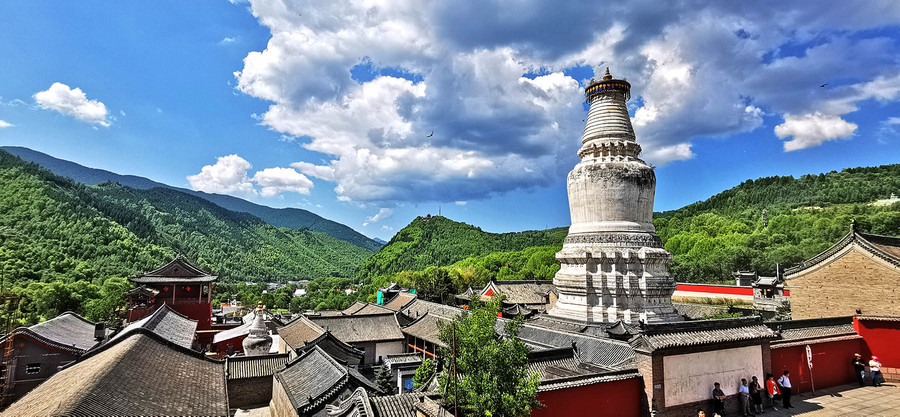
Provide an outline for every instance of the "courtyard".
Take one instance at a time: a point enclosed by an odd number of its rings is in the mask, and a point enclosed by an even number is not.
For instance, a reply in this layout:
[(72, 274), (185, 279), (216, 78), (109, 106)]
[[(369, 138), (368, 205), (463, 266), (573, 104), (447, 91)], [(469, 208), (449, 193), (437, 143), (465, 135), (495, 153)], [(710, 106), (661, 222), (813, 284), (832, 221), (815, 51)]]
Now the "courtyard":
[(765, 409), (764, 416), (794, 416), (817, 417), (858, 416), (900, 416), (900, 386), (892, 382), (881, 387), (846, 385), (819, 390), (817, 390), (815, 395), (809, 392), (794, 396), (791, 401), (794, 408), (786, 410), (779, 406), (777, 413), (769, 408)]

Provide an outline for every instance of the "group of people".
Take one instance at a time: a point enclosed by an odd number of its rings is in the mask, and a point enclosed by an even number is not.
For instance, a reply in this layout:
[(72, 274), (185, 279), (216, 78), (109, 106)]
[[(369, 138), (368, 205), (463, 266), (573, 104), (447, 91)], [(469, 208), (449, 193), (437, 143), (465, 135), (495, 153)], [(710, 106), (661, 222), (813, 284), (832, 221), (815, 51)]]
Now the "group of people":
[[(764, 413), (763, 399), (767, 398), (773, 409), (777, 410), (776, 402), (781, 400), (783, 408), (793, 408), (790, 401), (792, 388), (789, 371), (785, 370), (782, 376), (776, 380), (773, 374), (767, 374), (765, 382), (761, 383), (755, 375), (749, 382), (746, 378), (742, 378), (738, 390), (741, 409), (744, 416), (751, 416)], [(716, 381), (712, 394), (716, 416), (725, 417), (725, 402), (727, 397), (721, 388), (721, 384)], [(702, 410), (697, 410), (700, 417), (706, 415)]]
[[(884, 382), (880, 370), (882, 365), (877, 356), (872, 356), (868, 363), (869, 369), (871, 373), (872, 385), (876, 387), (881, 386)], [(856, 353), (851, 361), (858, 381), (861, 386), (865, 386), (866, 367), (866, 363), (860, 354)]]

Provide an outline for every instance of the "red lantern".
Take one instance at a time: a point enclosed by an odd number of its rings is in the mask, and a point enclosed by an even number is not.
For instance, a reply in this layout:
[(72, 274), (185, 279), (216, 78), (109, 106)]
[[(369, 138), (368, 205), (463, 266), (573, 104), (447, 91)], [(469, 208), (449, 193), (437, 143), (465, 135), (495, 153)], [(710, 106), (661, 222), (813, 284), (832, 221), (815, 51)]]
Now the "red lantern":
[(164, 289), (162, 290), (167, 292), (169, 289), (169, 287), (167, 286), (163, 288)]
[(186, 288), (187, 291), (190, 291), (191, 289), (190, 285), (189, 287), (188, 285)]

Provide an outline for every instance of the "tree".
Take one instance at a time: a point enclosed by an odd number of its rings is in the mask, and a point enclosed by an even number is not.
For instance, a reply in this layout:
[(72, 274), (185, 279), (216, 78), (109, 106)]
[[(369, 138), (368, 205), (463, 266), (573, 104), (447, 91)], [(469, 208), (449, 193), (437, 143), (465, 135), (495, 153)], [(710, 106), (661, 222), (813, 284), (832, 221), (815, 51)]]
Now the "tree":
[[(447, 393), (446, 400), (450, 405), (455, 404), (468, 415), (503, 417), (516, 417), (528, 415), (533, 408), (541, 406), (535, 397), (540, 375), (528, 372), (528, 348), (517, 336), (521, 320), (509, 321), (504, 325), (504, 336), (494, 332), (501, 300), (493, 300), (489, 305), (473, 298), (469, 312), (462, 313), (449, 324), (440, 329), (440, 339), (448, 348), (441, 348), (442, 357), (447, 358), (448, 364), (439, 376), (442, 391)], [(455, 371), (456, 379), (452, 376)]]
[(391, 374), (387, 367), (381, 364), (376, 374), (375, 381), (375, 385), (383, 392), (387, 395), (394, 394), (395, 390), (395, 386), (392, 382)]
[(419, 388), (429, 381), (435, 373), (435, 367), (434, 362), (431, 358), (426, 358), (422, 363), (418, 369), (417, 369), (413, 379), (413, 385), (415, 389)]

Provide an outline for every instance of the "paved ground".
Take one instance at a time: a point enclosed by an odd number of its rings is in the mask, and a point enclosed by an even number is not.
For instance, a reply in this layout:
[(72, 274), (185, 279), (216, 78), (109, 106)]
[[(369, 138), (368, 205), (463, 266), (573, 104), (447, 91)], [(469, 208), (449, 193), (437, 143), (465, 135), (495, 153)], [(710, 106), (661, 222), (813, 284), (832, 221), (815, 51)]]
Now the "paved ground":
[[(784, 410), (779, 403), (777, 412), (767, 407), (761, 417), (788, 416), (820, 417), (855, 416), (882, 416), (889, 417), (900, 416), (900, 384), (886, 384), (881, 387), (860, 387), (856, 385), (847, 385), (816, 391), (815, 397), (810, 393), (792, 397), (793, 408)], [(764, 399), (764, 404), (768, 405), (768, 401)]]

